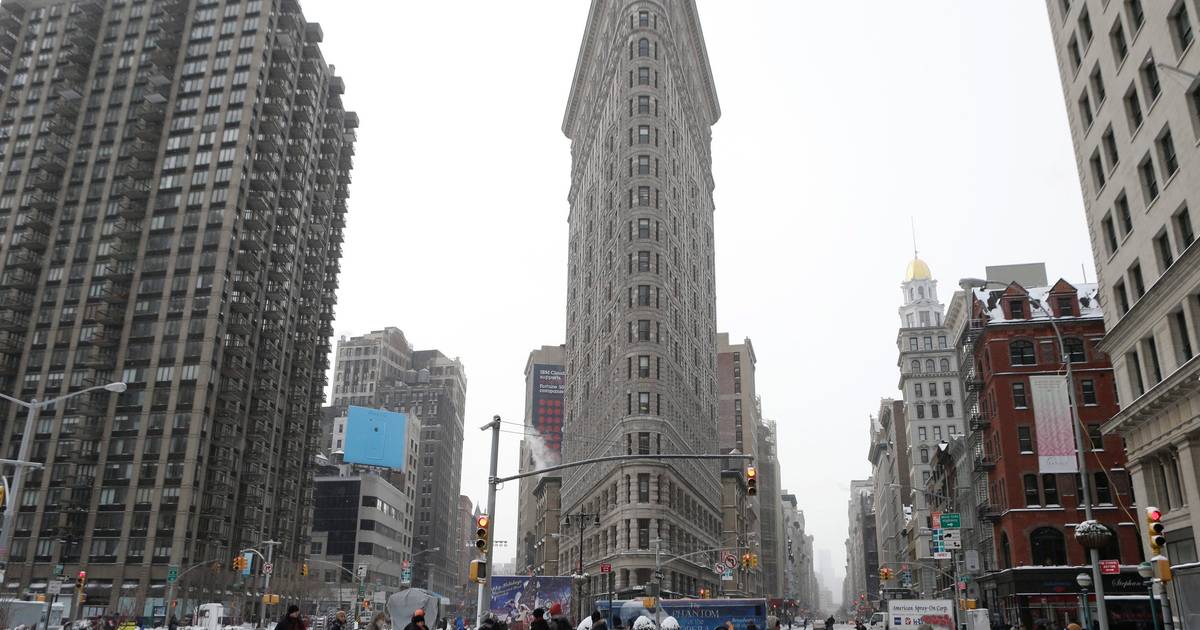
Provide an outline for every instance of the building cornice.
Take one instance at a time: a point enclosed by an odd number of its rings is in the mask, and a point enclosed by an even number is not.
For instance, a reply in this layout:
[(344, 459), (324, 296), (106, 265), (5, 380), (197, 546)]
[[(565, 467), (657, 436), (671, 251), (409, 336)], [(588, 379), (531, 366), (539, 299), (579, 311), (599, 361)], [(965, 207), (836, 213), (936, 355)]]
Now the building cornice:
[(1141, 396), (1131, 402), (1101, 426), (1102, 432), (1128, 434), (1159, 415), (1162, 411), (1183, 397), (1196, 395), (1200, 390), (1200, 356), (1195, 356), (1173, 372)]

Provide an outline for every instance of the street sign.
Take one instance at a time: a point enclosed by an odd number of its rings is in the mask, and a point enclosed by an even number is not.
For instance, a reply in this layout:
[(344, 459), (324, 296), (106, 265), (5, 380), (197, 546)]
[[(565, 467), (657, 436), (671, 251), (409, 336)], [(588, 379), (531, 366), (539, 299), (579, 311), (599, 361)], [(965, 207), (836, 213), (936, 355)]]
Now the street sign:
[(61, 592), (62, 582), (57, 580), (50, 580), (47, 585), (47, 593), (51, 595), (59, 595)]
[(961, 521), (960, 514), (956, 513), (944, 513), (940, 515), (940, 526), (944, 529), (954, 529), (961, 528)]
[(1119, 560), (1101, 560), (1100, 565), (1101, 573), (1105, 575), (1116, 575), (1121, 573)]
[(726, 566), (731, 569), (737, 566), (737, 558), (732, 554), (727, 554), (724, 559)]
[(166, 580), (169, 583), (173, 583), (177, 581), (178, 575), (179, 567), (175, 565), (171, 565), (168, 569)]
[(654, 574), (654, 579), (659, 582), (661, 583), (664, 579), (664, 575), (662, 571), (658, 570), (656, 570)]
[(402, 570), (402, 583), (407, 584), (411, 583), (412, 572), (410, 568), (406, 568)]
[(721, 581), (734, 581), (733, 572), (733, 568), (726, 568), (722, 573)]
[(600, 568), (600, 573), (612, 573), (612, 565), (609, 563), (601, 563)]
[(962, 547), (961, 529), (944, 529), (942, 532), (941, 542), (944, 550), (961, 549)]
[(368, 566), (366, 563), (358, 565), (356, 574), (358, 579), (361, 580), (365, 579), (368, 571)]
[(54, 576), (64, 576), (64, 565), (60, 563), (55, 565), (54, 570)]
[(980, 570), (979, 554), (977, 550), (969, 549), (965, 553), (964, 562), (966, 570), (974, 572)]
[(952, 559), (952, 553), (947, 551), (939, 551), (933, 553), (934, 559)]
[(714, 565), (714, 572), (721, 576), (727, 568), (723, 562), (719, 562)]
[(262, 570), (264, 575), (271, 575), (273, 571), (273, 563), (264, 563)]

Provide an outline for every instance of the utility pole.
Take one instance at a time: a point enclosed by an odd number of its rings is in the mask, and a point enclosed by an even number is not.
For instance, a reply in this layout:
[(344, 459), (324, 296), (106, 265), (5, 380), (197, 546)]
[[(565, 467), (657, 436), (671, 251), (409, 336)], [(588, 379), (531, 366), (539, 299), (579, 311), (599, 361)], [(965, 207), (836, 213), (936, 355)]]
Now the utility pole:
[[(491, 456), (489, 470), (489, 484), (487, 504), (487, 515), (489, 519), (489, 529), (495, 522), (494, 512), (496, 500), (498, 460), (501, 419), (499, 415), (495, 415), (490, 423), (483, 426), (481, 430), (492, 430)], [(476, 627), (482, 627), (485, 616), (484, 607), (485, 594), (490, 599), (490, 584), (486, 585), (482, 583), (478, 584), (477, 600), (477, 622)], [(490, 540), (485, 551), (486, 581), (490, 582), (492, 571), (492, 562), (494, 541)]]
[[(265, 576), (264, 581), (264, 597), (260, 599), (260, 621), (266, 626), (266, 597), (269, 593), (271, 576), (273, 571), (273, 567), (272, 563), (273, 557), (273, 547), (282, 543), (272, 540), (268, 540), (260, 543), (268, 548), (265, 563), (263, 568)], [(270, 573), (265, 569), (271, 568)]]

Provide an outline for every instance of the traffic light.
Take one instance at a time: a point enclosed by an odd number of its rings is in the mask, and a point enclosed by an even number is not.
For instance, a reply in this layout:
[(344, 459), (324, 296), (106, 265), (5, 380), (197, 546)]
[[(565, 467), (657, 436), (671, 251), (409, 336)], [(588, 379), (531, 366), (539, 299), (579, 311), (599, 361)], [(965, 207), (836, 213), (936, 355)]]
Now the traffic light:
[(757, 554), (751, 554), (751, 558), (750, 559), (752, 568), (758, 568), (759, 565), (758, 558)]
[(7, 483), (0, 483), (0, 512), (2, 512), (6, 509)]
[(746, 473), (747, 493), (748, 496), (757, 496), (757, 470), (753, 465), (746, 468), (745, 475)]
[(487, 563), (483, 560), (474, 560), (470, 562), (469, 573), (469, 581), (477, 583), (484, 583), (488, 576), (487, 573)]
[(76, 590), (82, 591), (85, 585), (87, 576), (86, 571), (81, 570), (78, 574), (76, 582)]
[(488, 515), (480, 515), (476, 517), (476, 526), (477, 524), (475, 547), (482, 553), (487, 551), (488, 545), (488, 541), (490, 530), (490, 519)]
[(370, 610), (371, 608), (371, 601), (368, 599), (364, 599), (362, 603), (362, 608), (365, 610)]
[(309, 575), (309, 567), (307, 563), (303, 563), (300, 572), (301, 576), (305, 576), (305, 577)]
[(708, 593), (707, 589), (703, 588), (699, 589), (699, 598), (704, 599), (708, 597)]
[(1160, 555), (1163, 548), (1167, 542), (1164, 533), (1164, 526), (1161, 521), (1162, 513), (1157, 507), (1149, 507), (1146, 509), (1147, 533), (1147, 537), (1150, 548), (1154, 555)]
[(886, 581), (890, 580), (894, 576), (893, 570), (887, 567), (883, 567), (879, 569), (879, 576), (881, 580)]
[(231, 569), (235, 571), (239, 571), (244, 570), (247, 566), (247, 559), (243, 556), (239, 555), (234, 557), (231, 563)]

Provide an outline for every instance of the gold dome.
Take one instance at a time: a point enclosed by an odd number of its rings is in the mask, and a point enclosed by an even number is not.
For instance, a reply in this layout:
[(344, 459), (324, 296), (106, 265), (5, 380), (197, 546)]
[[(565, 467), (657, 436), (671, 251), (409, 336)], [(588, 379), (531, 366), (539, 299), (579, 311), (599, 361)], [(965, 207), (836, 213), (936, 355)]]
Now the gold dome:
[(914, 257), (908, 264), (905, 277), (905, 282), (916, 280), (932, 280), (932, 275), (928, 266), (925, 262), (918, 258)]

